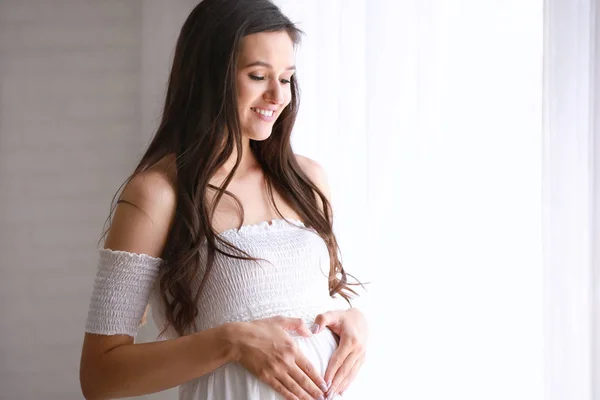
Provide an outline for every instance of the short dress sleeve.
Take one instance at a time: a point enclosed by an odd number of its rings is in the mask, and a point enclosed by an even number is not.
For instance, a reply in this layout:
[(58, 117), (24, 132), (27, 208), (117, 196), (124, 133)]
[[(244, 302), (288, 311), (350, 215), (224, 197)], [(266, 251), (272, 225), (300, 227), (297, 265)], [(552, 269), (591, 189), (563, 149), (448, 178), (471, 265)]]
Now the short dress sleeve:
[(89, 333), (108, 335), (119, 334), (126, 334), (135, 338), (141, 320), (149, 300), (150, 294), (159, 271), (162, 260), (145, 254), (138, 254), (101, 248), (98, 253), (98, 267), (87, 317), (85, 331)]

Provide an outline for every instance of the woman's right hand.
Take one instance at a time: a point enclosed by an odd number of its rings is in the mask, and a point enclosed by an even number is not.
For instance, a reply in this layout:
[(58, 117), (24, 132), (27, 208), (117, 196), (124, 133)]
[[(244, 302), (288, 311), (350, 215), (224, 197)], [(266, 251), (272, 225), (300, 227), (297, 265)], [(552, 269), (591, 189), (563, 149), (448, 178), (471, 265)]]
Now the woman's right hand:
[(325, 382), (308, 359), (298, 349), (292, 337), (285, 331), (296, 331), (303, 336), (308, 337), (312, 335), (302, 319), (278, 316), (249, 322), (232, 324), (231, 340), (233, 347), (234, 360), (240, 364), (261, 380), (271, 386), (286, 399), (295, 400), (324, 399), (324, 394), (327, 390)]

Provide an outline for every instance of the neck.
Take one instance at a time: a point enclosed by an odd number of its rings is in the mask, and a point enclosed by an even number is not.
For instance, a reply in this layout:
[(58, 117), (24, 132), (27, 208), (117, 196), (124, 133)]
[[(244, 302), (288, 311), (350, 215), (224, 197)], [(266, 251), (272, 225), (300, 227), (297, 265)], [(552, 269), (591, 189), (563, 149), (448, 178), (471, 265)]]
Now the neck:
[[(234, 179), (246, 176), (258, 169), (258, 163), (250, 148), (250, 139), (246, 137), (242, 137), (242, 156), (238, 167), (234, 175)], [(218, 173), (224, 177), (230, 174), (235, 164), (237, 156), (237, 149), (234, 147), (233, 151), (230, 157), (220, 169)]]

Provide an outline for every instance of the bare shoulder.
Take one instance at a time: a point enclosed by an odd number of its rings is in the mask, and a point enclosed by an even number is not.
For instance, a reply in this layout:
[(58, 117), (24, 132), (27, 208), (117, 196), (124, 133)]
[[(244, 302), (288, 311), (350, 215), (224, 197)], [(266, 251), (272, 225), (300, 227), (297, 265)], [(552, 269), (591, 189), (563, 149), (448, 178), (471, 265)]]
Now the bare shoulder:
[(325, 170), (321, 164), (316, 161), (305, 156), (300, 155), (296, 154), (296, 159), (300, 167), (308, 176), (315, 185), (324, 193), (328, 200), (330, 200), (331, 194), (328, 178)]
[(149, 169), (133, 177), (125, 187), (120, 197), (105, 244), (106, 248), (150, 255), (156, 257), (160, 256), (164, 248), (169, 230), (174, 218), (177, 202), (177, 195), (175, 174), (171, 159), (165, 158)]

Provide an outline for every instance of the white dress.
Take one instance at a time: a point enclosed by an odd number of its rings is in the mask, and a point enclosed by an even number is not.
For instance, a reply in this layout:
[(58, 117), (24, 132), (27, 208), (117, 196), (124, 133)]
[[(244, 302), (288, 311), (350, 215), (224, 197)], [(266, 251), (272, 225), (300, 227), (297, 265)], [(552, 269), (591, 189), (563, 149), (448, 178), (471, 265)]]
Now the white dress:
[[(270, 262), (238, 260), (216, 253), (214, 264), (198, 304), (197, 326), (203, 330), (236, 321), (249, 321), (278, 315), (302, 318), (310, 329), (317, 314), (330, 310), (345, 308), (344, 303), (329, 296), (328, 291), (329, 254), (325, 243), (315, 230), (294, 219), (276, 219), (223, 232), (220, 236), (253, 256)], [(147, 255), (101, 249), (99, 253), (99, 264), (86, 325), (86, 332), (101, 334), (128, 334), (135, 337), (145, 306), (150, 303), (154, 320), (160, 329), (165, 319), (156, 277), (162, 260)], [(179, 400), (201, 400), (283, 399), (280, 395), (237, 363), (231, 362), (208, 374), (180, 385)], [(307, 339), (290, 331), (300, 349), (323, 376), (329, 360), (337, 345), (334, 334), (327, 328)], [(177, 338), (178, 334), (171, 329), (165, 333), (165, 339)], [(199, 284), (199, 277), (191, 286)]]

